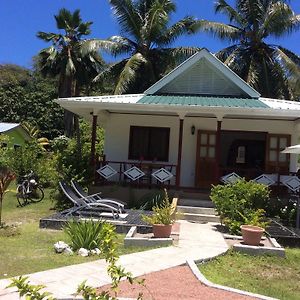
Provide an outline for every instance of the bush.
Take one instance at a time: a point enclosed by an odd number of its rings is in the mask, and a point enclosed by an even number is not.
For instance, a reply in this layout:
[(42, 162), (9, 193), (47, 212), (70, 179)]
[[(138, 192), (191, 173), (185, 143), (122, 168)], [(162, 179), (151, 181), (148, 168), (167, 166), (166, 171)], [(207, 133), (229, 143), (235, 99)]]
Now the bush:
[(64, 229), (65, 233), (69, 236), (72, 244), (72, 249), (75, 251), (81, 248), (86, 248), (84, 249), (91, 250), (100, 247), (101, 241), (103, 238), (103, 222), (99, 222), (89, 221), (79, 222), (74, 220), (68, 222)]
[(234, 184), (218, 185), (212, 188), (210, 197), (214, 203), (217, 211), (220, 216), (222, 223), (229, 228), (230, 233), (235, 234), (240, 232), (240, 225), (244, 224), (255, 225), (263, 227), (266, 225), (263, 221), (265, 211), (264, 210), (269, 200), (270, 191), (265, 185), (259, 184), (253, 181), (247, 181), (244, 179), (238, 181)]

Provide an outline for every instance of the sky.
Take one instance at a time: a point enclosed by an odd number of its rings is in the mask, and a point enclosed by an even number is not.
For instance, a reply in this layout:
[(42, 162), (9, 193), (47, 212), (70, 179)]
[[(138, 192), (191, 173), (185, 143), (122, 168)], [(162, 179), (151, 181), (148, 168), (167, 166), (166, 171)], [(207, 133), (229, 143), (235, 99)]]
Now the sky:
[[(53, 32), (57, 32), (55, 24), (54, 15), (58, 13), (59, 9), (66, 8), (72, 11), (76, 9), (80, 9), (83, 21), (93, 21), (91, 38), (99, 38), (103, 39), (111, 36), (120, 34), (119, 29), (107, 0), (0, 0), (0, 26), (1, 30), (0, 55), (0, 64), (9, 63), (16, 64), (30, 68), (32, 64), (32, 57), (37, 54), (40, 50), (50, 45), (36, 38), (37, 31)], [(172, 17), (172, 23), (188, 15), (192, 15), (199, 19), (204, 19), (228, 23), (226, 17), (220, 14), (214, 14), (214, 0), (175, 0), (177, 7), (177, 11)], [(213, 53), (229, 45), (205, 33), (198, 33), (198, 34), (181, 38), (173, 46), (189, 46), (206, 47)], [(268, 40), (269, 43), (282, 45), (300, 55), (300, 29), (299, 31), (279, 40)], [(300, 0), (291, 0), (291, 5), (296, 13), (300, 15)], [(230, 4), (234, 0), (228, 0)]]

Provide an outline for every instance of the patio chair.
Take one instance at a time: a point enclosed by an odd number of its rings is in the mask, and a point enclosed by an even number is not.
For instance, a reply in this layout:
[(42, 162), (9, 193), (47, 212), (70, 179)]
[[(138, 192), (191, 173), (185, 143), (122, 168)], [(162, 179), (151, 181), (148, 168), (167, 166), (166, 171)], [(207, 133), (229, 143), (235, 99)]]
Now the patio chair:
[(64, 212), (66, 216), (75, 213), (79, 213), (83, 211), (90, 211), (92, 210), (106, 212), (111, 212), (112, 216), (114, 219), (119, 218), (119, 214), (121, 214), (122, 210), (118, 207), (111, 204), (104, 203), (100, 202), (90, 202), (86, 199), (89, 197), (80, 197), (74, 193), (74, 192), (70, 186), (68, 185), (63, 181), (62, 180), (59, 184), (62, 190), (65, 195), (74, 205), (73, 207), (65, 211)]
[(87, 199), (87, 200), (89, 203), (98, 202), (109, 204), (113, 204), (111, 205), (116, 206), (123, 212), (125, 212), (124, 207), (125, 203), (121, 201), (114, 199), (107, 198), (103, 198), (99, 195), (101, 195), (101, 192), (89, 195), (88, 193), (84, 191), (84, 190), (80, 184), (78, 184), (78, 182), (71, 180), (71, 185), (79, 197)]

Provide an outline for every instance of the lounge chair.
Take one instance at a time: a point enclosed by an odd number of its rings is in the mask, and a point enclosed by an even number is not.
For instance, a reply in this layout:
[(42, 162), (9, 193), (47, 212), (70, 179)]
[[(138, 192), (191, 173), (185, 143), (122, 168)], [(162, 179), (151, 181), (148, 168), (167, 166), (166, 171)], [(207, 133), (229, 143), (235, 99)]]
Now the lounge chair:
[(94, 202), (98, 203), (98, 202), (102, 203), (111, 204), (114, 206), (117, 206), (122, 212), (126, 212), (124, 210), (124, 206), (125, 204), (121, 201), (114, 199), (107, 198), (103, 198), (99, 195), (101, 195), (101, 192), (99, 193), (89, 195), (88, 193), (84, 191), (84, 190), (78, 183), (78, 182), (71, 180), (71, 184), (73, 188), (78, 195), (79, 197), (86, 198), (88, 202), (92, 203)]
[(65, 215), (69, 215), (75, 213), (75, 212), (80, 214), (80, 212), (85, 211), (90, 211), (92, 210), (104, 212), (109, 212), (113, 215), (112, 216), (114, 219), (119, 218), (119, 214), (123, 213), (122, 212), (122, 211), (118, 206), (114, 206), (114, 205), (96, 201), (92, 202), (91, 203), (91, 199), (87, 199), (90, 197), (80, 197), (74, 193), (74, 192), (70, 186), (68, 185), (63, 181), (62, 180), (59, 184), (62, 190), (66, 196), (74, 205), (73, 207), (65, 211), (64, 212)]

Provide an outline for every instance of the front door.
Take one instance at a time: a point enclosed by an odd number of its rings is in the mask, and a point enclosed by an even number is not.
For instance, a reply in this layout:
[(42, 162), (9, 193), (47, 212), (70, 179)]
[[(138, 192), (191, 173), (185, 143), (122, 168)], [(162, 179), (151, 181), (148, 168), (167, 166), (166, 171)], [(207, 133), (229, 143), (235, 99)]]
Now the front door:
[(216, 152), (216, 131), (203, 131), (199, 130), (197, 137), (196, 162), (195, 179), (195, 186), (199, 188), (210, 188), (212, 184), (217, 182), (216, 173), (217, 175)]

